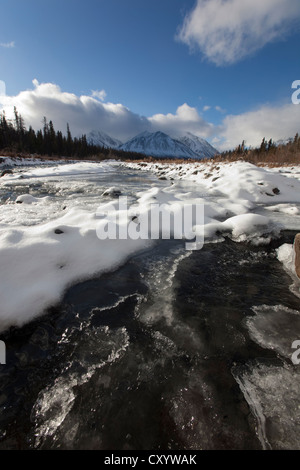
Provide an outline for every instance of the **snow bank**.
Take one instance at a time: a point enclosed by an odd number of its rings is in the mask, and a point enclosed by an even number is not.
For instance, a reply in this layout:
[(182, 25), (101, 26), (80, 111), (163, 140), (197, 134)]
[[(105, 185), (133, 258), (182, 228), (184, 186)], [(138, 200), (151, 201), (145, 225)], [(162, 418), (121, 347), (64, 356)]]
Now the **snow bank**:
[(1, 310), (0, 317), (0, 331), (12, 325), (21, 326), (41, 313), (48, 307), (58, 302), (67, 286), (79, 280), (88, 278), (109, 270), (113, 270), (134, 253), (149, 246), (149, 240), (99, 240), (96, 233), (97, 224), (99, 221), (94, 213), (74, 208), (64, 216), (45, 224), (32, 227), (16, 227), (0, 231), (0, 256), (1, 260), (0, 283)]
[(281, 203), (300, 203), (300, 182), (297, 177), (300, 174), (295, 170), (295, 178), (290, 172), (288, 179), (285, 172), (274, 171), (256, 166), (246, 162), (238, 161), (231, 163), (221, 163), (215, 164), (199, 163), (169, 164), (145, 163), (141, 164), (137, 163), (127, 164), (132, 168), (139, 169), (145, 171), (151, 171), (159, 175), (163, 172), (165, 177), (175, 179), (187, 180), (196, 182), (199, 186), (204, 187), (208, 194), (215, 195), (225, 196), (236, 202), (240, 200), (244, 200), (255, 203), (264, 203), (268, 204)]
[(118, 162), (111, 161), (113, 162), (103, 162), (100, 164), (93, 162), (74, 162), (70, 163), (60, 162), (53, 164), (53, 161), (50, 166), (45, 163), (45, 166), (33, 167), (23, 170), (21, 174), (19, 173), (10, 176), (15, 179), (23, 178), (45, 178), (63, 176), (74, 176), (84, 174), (86, 175), (107, 172), (111, 171), (111, 170), (114, 165), (118, 165)]
[(266, 169), (257, 167), (249, 163), (243, 162), (237, 162), (224, 165), (207, 178), (207, 190), (219, 191), (234, 200), (245, 199), (252, 202), (259, 203), (265, 203), (269, 204), (276, 200), (276, 202), (300, 202), (300, 181), (286, 178), (283, 175), (270, 173)]

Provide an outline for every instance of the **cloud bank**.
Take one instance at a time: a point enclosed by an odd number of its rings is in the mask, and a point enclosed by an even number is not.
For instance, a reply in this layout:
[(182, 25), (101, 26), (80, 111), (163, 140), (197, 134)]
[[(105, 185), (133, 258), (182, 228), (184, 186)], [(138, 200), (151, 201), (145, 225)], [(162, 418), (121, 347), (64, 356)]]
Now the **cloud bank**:
[(300, 135), (300, 105), (295, 105), (291, 103), (278, 107), (267, 105), (261, 106), (258, 110), (251, 111), (238, 115), (227, 115), (224, 119), (222, 124), (219, 128), (218, 136), (213, 140), (217, 148), (226, 150), (234, 148), (245, 140), (247, 146), (258, 147), (264, 137), (268, 140), (272, 138), (274, 142), (282, 139), (284, 140), (294, 136), (298, 132)]
[(104, 90), (91, 92), (91, 96), (84, 95), (80, 96), (62, 91), (58, 85), (51, 83), (39, 83), (37, 79), (33, 80), (34, 89), (20, 92), (17, 96), (1, 96), (0, 102), (8, 117), (12, 118), (15, 105), (28, 127), (30, 124), (36, 130), (41, 128), (43, 124), (43, 117), (46, 116), (48, 120), (52, 120), (56, 129), (65, 132), (68, 122), (74, 137), (99, 129), (120, 140), (125, 141), (146, 130), (151, 131), (160, 130), (175, 136), (190, 131), (207, 138), (212, 132), (213, 126), (205, 121), (198, 113), (196, 109), (184, 104), (178, 108), (175, 114), (158, 114), (151, 117), (141, 116), (133, 112), (123, 105), (108, 102), (104, 102), (106, 95)]
[(281, 106), (262, 105), (257, 109), (237, 115), (226, 115), (224, 110), (218, 107), (224, 116), (221, 124), (217, 126), (205, 120), (196, 108), (192, 107), (185, 103), (178, 107), (175, 113), (159, 114), (147, 117), (136, 114), (120, 103), (103, 102), (106, 96), (105, 90), (91, 92), (91, 96), (84, 95), (80, 96), (62, 91), (58, 85), (51, 83), (40, 83), (35, 79), (33, 83), (33, 89), (24, 91), (15, 96), (0, 95), (0, 109), (5, 110), (7, 118), (13, 118), (13, 110), (15, 105), (23, 118), (27, 127), (31, 126), (36, 130), (42, 128), (44, 116), (53, 121), (55, 129), (65, 133), (68, 122), (73, 136), (80, 136), (94, 130), (101, 130), (123, 142), (146, 130), (153, 132), (159, 130), (164, 132), (174, 137), (189, 132), (209, 140), (220, 150), (232, 149), (245, 140), (247, 145), (252, 146), (260, 145), (262, 138), (277, 140), (292, 137), (300, 130), (300, 105), (288, 104)]
[(300, 26), (300, 2), (295, 0), (198, 0), (195, 7), (185, 18), (177, 37), (181, 41), (194, 49), (199, 49), (208, 60), (219, 66), (232, 64), (259, 50), (269, 43), (284, 38), (295, 25)]
[(134, 113), (122, 104), (106, 103), (102, 101), (105, 97), (105, 91), (97, 92), (93, 91), (91, 96), (82, 95), (78, 96), (72, 93), (62, 91), (58, 85), (51, 83), (39, 83), (35, 78), (33, 81), (34, 89), (20, 92), (17, 96), (10, 96), (2, 97), (0, 102), (8, 117), (13, 117), (13, 108), (15, 105), (22, 116), (27, 126), (31, 125), (35, 130), (40, 129), (43, 125), (43, 117), (46, 116), (48, 120), (52, 120), (56, 129), (65, 132), (68, 122), (73, 136), (79, 136), (87, 133), (94, 129), (101, 129), (113, 137), (119, 138), (122, 140), (132, 136), (149, 128), (150, 124), (147, 119)]

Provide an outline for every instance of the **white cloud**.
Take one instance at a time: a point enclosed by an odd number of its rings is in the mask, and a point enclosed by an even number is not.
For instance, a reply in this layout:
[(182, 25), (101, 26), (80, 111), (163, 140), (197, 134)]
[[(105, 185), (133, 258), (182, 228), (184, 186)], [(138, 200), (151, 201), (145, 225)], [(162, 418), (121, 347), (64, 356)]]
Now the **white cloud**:
[(137, 115), (121, 104), (105, 103), (94, 97), (85, 95), (79, 96), (72, 93), (63, 92), (58, 85), (51, 83), (39, 83), (37, 79), (33, 80), (34, 89), (20, 92), (17, 96), (5, 96), (1, 97), (2, 108), (5, 110), (8, 117), (13, 117), (13, 107), (16, 106), (18, 110), (23, 117), (27, 126), (31, 125), (35, 129), (41, 129), (44, 116), (53, 121), (55, 129), (65, 132), (67, 123), (69, 123), (72, 134), (79, 136), (94, 129), (101, 129), (108, 134), (121, 140), (131, 137), (151, 127), (149, 121), (144, 117)]
[(214, 142), (219, 149), (225, 150), (234, 148), (245, 140), (247, 146), (258, 147), (264, 137), (268, 140), (272, 138), (275, 142), (281, 139), (287, 139), (295, 136), (296, 132), (300, 133), (300, 105), (288, 104), (278, 107), (267, 105), (261, 106), (259, 109), (238, 115), (229, 115), (225, 117)]
[(14, 48), (15, 46), (15, 42), (13, 41), (6, 43), (0, 43), (0, 47), (7, 48)]
[(207, 105), (203, 107), (203, 111), (205, 112), (211, 109), (211, 108), (212, 107)]
[(215, 110), (223, 114), (227, 111), (219, 106), (215, 106)]
[(79, 136), (92, 130), (102, 130), (112, 136), (124, 141), (146, 130), (151, 131), (161, 130), (172, 136), (177, 136), (188, 131), (204, 138), (210, 139), (214, 138), (213, 144), (221, 150), (233, 148), (245, 140), (247, 145), (255, 146), (260, 145), (262, 138), (277, 140), (292, 137), (300, 130), (300, 105), (289, 104), (282, 106), (276, 106), (265, 105), (255, 110), (238, 115), (225, 115), (221, 125), (216, 126), (203, 119), (196, 109), (185, 103), (177, 108), (176, 113), (158, 114), (148, 117), (136, 114), (120, 103), (103, 102), (92, 96), (78, 96), (72, 93), (63, 92), (58, 85), (51, 83), (39, 83), (37, 79), (33, 79), (34, 88), (21, 92), (16, 96), (0, 95), (0, 110), (5, 109), (7, 118), (13, 118), (13, 109), (15, 105), (24, 119), (27, 127), (31, 125), (36, 130), (42, 128), (44, 116), (53, 121), (56, 130), (61, 130), (65, 133), (68, 122), (73, 136)]
[[(15, 105), (24, 119), (27, 126), (31, 125), (36, 130), (42, 128), (44, 116), (53, 121), (55, 129), (65, 132), (67, 123), (69, 123), (72, 134), (78, 136), (91, 131), (100, 129), (112, 136), (124, 141), (146, 130), (151, 131), (161, 130), (172, 135), (177, 135), (189, 131), (203, 137), (209, 136), (213, 130), (213, 126), (201, 118), (197, 110), (185, 104), (179, 106), (175, 114), (157, 114), (151, 117), (146, 117), (136, 114), (123, 105), (99, 101), (98, 91), (96, 96), (78, 96), (72, 93), (63, 92), (58, 85), (51, 83), (39, 83), (37, 79), (33, 79), (33, 89), (20, 92), (17, 96), (1, 96), (2, 107), (6, 112), (7, 117), (13, 117), (13, 109)], [(104, 97), (104, 93), (100, 92), (100, 97)]]
[(203, 119), (195, 108), (191, 107), (185, 103), (177, 108), (176, 114), (169, 113), (167, 114), (157, 114), (149, 118), (150, 121), (154, 130), (160, 130), (172, 136), (183, 134), (188, 131), (194, 133), (200, 137), (207, 138), (212, 134), (214, 126)]
[(92, 97), (99, 99), (100, 101), (104, 101), (107, 95), (107, 93), (103, 89), (99, 91), (97, 90), (92, 90)]
[(206, 58), (218, 66), (232, 64), (238, 61), (260, 49), (270, 42), (281, 39), (287, 35), (295, 24), (299, 25), (300, 15), (300, 0), (197, 0), (195, 7), (185, 18), (177, 38), (192, 48), (199, 48)]

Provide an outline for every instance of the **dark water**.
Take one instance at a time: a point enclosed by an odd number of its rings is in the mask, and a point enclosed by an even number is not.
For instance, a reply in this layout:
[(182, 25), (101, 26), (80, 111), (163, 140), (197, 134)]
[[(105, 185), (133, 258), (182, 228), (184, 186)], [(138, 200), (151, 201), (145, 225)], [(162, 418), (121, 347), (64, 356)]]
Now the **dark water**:
[[(291, 280), (275, 256), (275, 248), (285, 242), (291, 243), (295, 234), (287, 231), (281, 239), (267, 247), (256, 247), (227, 240), (223, 243), (205, 245), (203, 250), (187, 253), (179, 241), (160, 241), (153, 250), (135, 256), (117, 271), (77, 285), (67, 291), (61, 304), (50, 309), (46, 315), (20, 329), (12, 329), (1, 337), (7, 344), (7, 364), (0, 367), (0, 449), (103, 449), (107, 450), (202, 449), (262, 449), (263, 445), (258, 433), (257, 418), (241, 390), (232, 370), (255, 361), (281, 368), (288, 362), (273, 350), (261, 347), (250, 336), (244, 320), (254, 315), (252, 306), (279, 304), (299, 311), (299, 299), (289, 291)], [(272, 448), (285, 447), (273, 438)]]

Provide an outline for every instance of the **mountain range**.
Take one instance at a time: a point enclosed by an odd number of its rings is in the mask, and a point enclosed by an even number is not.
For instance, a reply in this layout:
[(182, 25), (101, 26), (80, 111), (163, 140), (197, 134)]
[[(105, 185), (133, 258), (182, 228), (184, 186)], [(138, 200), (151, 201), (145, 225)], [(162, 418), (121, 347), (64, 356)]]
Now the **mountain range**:
[(87, 140), (89, 144), (107, 148), (117, 148), (121, 146), (122, 142), (117, 139), (113, 138), (104, 132), (102, 131), (96, 131), (94, 130), (89, 133), (87, 137)]
[(205, 140), (189, 132), (180, 137), (172, 137), (160, 131), (151, 133), (147, 131), (141, 133), (124, 143), (110, 136), (102, 131), (93, 131), (88, 134), (87, 138), (88, 142), (92, 144), (114, 149), (123, 150), (129, 152), (135, 152), (144, 154), (148, 156), (161, 157), (186, 158), (200, 159), (213, 157), (219, 152)]

